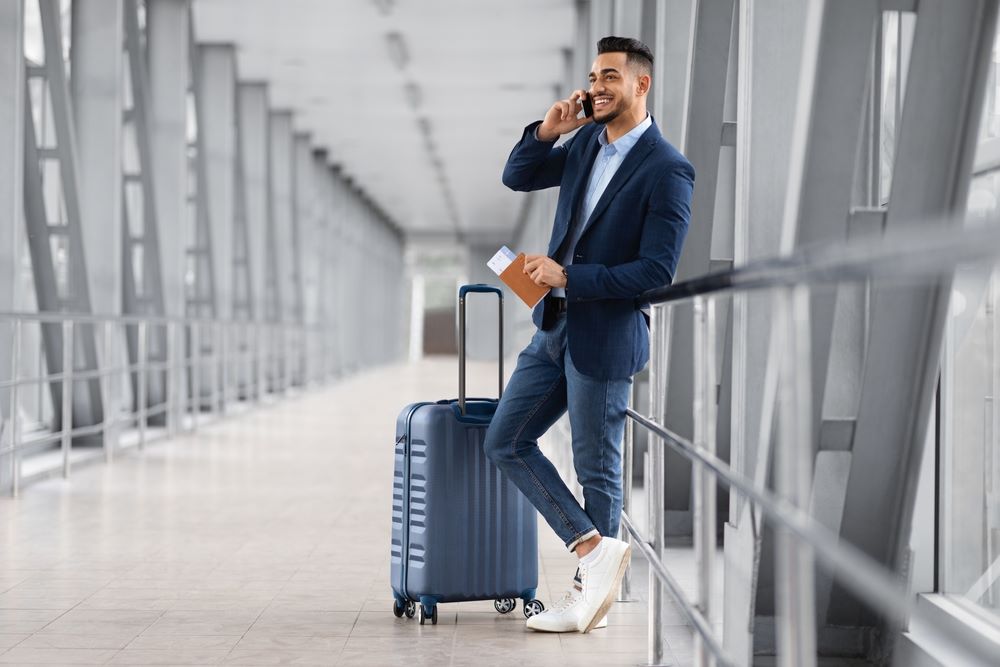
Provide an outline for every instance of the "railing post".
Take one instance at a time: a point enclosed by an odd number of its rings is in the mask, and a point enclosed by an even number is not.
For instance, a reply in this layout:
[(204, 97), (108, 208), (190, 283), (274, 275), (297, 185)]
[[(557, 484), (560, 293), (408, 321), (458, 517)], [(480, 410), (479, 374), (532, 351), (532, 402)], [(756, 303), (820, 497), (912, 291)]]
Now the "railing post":
[(10, 457), (11, 479), (11, 497), (17, 497), (19, 493), (19, 479), (20, 475), (19, 452), (21, 436), (19, 418), (19, 369), (21, 361), (22, 328), (23, 324), (21, 319), (14, 319), (14, 327), (12, 339), (12, 364), (11, 368), (12, 382), (9, 398)]
[(181, 424), (182, 414), (181, 403), (178, 392), (179, 380), (183, 375), (178, 366), (178, 353), (180, 342), (178, 341), (176, 321), (171, 320), (164, 325), (167, 329), (164, 333), (166, 345), (166, 368), (164, 372), (165, 394), (167, 401), (165, 417), (169, 439), (174, 437), (182, 428)]
[(201, 404), (200, 367), (201, 363), (200, 334), (200, 321), (194, 319), (191, 323), (191, 402), (193, 406), (192, 411), (192, 432), (197, 432), (199, 419), (201, 411)]
[(256, 367), (255, 380), (255, 387), (258, 403), (263, 402), (266, 388), (266, 376), (264, 352), (264, 333), (266, 325), (260, 322), (255, 322), (253, 326), (254, 334), (254, 362)]
[(137, 325), (137, 383), (138, 387), (137, 394), (137, 400), (138, 406), (137, 415), (139, 430), (139, 441), (138, 446), (141, 451), (145, 448), (148, 404), (148, 375), (147, 360), (148, 356), (147, 347), (147, 320), (140, 320)]
[(209, 351), (209, 362), (208, 366), (210, 375), (209, 390), (209, 413), (213, 418), (218, 417), (219, 407), (220, 374), (221, 370), (219, 366), (220, 359), (219, 348), (220, 343), (218, 333), (218, 325), (215, 321), (207, 323), (208, 334), (208, 338), (210, 342)]
[(220, 338), (220, 371), (222, 387), (221, 387), (219, 411), (220, 416), (225, 416), (229, 398), (228, 394), (230, 390), (229, 345), (229, 325), (225, 322), (218, 323)]
[[(631, 504), (633, 481), (632, 469), (633, 465), (634, 443), (634, 420), (627, 415), (623, 442), (622, 461), (623, 488), (622, 499), (622, 512), (628, 516), (631, 511)], [(617, 600), (619, 602), (631, 602), (631, 568), (629, 564), (623, 576)], [(630, 388), (629, 406), (635, 409), (636, 405), (637, 384), (633, 378)], [(619, 529), (619, 538), (627, 544), (631, 544), (631, 535), (623, 523)]]
[[(657, 442), (651, 433), (646, 481), (648, 503), (649, 543), (656, 556), (662, 559), (664, 544), (664, 443)], [(669, 322), (664, 322), (666, 314), (664, 306), (653, 306), (651, 313), (651, 332), (652, 350), (650, 364), (650, 407), (654, 420), (661, 424), (663, 419), (662, 390), (665, 385), (666, 360), (664, 353), (664, 343)], [(664, 665), (665, 645), (663, 634), (663, 615), (664, 593), (662, 584), (650, 566), (648, 589), (649, 604), (648, 619), (648, 665)]]
[[(798, 508), (807, 508), (812, 476), (811, 379), (809, 312), (809, 290), (805, 285), (777, 290), (775, 300), (778, 334), (783, 339), (779, 389), (779, 428), (776, 483), (778, 495)], [(778, 664), (782, 667), (816, 667), (816, 624), (813, 555), (812, 547), (805, 541), (798, 539), (786, 528), (776, 525), (776, 570), (778, 574), (776, 595)]]
[[(693, 396), (694, 446), (713, 456), (716, 450), (716, 400), (715, 303), (710, 297), (697, 297), (694, 302), (694, 359)], [(694, 463), (692, 467), (693, 480), (693, 529), (698, 590), (696, 604), (707, 621), (711, 622), (711, 608), (716, 548), (716, 480), (713, 473), (700, 464)], [(695, 634), (694, 664), (699, 667), (708, 667), (713, 659), (701, 636)]]
[(116, 431), (115, 424), (117, 416), (113, 413), (112, 406), (114, 366), (113, 358), (114, 350), (112, 343), (113, 321), (109, 319), (103, 322), (104, 364), (110, 371), (101, 384), (103, 392), (103, 415), (102, 434), (105, 463), (113, 462), (114, 449), (116, 445), (115, 438)]
[(62, 456), (62, 478), (68, 478), (70, 474), (70, 455), (72, 443), (73, 420), (72, 415), (74, 348), (75, 344), (74, 337), (75, 330), (74, 323), (71, 319), (64, 319), (62, 323), (62, 369), (63, 373), (62, 388), (61, 452)]

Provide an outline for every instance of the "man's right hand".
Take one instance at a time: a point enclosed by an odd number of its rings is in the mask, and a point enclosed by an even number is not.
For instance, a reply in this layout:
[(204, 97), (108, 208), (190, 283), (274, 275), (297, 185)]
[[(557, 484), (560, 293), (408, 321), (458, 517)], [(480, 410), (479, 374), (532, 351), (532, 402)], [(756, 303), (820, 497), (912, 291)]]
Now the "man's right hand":
[(562, 135), (593, 121), (593, 119), (585, 116), (577, 118), (582, 111), (582, 100), (587, 93), (583, 90), (575, 90), (568, 99), (558, 101), (552, 105), (546, 114), (545, 118), (536, 130), (538, 139), (542, 141), (555, 141)]

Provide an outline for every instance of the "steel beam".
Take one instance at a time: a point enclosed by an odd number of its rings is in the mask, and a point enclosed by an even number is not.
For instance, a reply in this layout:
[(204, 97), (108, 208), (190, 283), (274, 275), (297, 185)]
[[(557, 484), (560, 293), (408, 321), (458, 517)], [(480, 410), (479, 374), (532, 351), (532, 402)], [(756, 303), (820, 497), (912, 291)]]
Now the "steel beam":
[[(690, 75), (687, 79), (687, 98), (682, 149), (696, 170), (697, 183), (691, 204), (691, 224), (674, 279), (683, 279), (706, 273), (710, 270), (712, 242), (715, 219), (722, 133), (733, 32), (734, 0), (699, 0), (695, 9)], [(693, 321), (690, 306), (676, 308), (672, 321), (669, 379), (666, 388), (666, 422), (671, 429), (685, 437), (693, 437), (692, 405), (693, 400), (691, 379), (693, 372)], [(668, 511), (666, 529), (670, 534), (690, 534), (691, 464), (681, 456), (668, 451), (666, 461), (666, 505)]]
[[(21, 258), (25, 241), (21, 220), (23, 213), (23, 179), (25, 70), (23, 37), (24, 25), (24, 0), (8, 0), (0, 3), (0, 310), (12, 311), (17, 308), (21, 282)], [(14, 443), (10, 390), (4, 388), (0, 393), (0, 448), (10, 447)], [(0, 378), (13, 378), (13, 325), (0, 326)], [(0, 456), (0, 491), (13, 487), (11, 456)]]
[(90, 270), (91, 298), (95, 312), (113, 314), (121, 312), (121, 247), (107, 241), (121, 237), (121, 159), (122, 145), (123, 19), (122, 0), (95, 0), (91, 2), (74, 3), (72, 7), (71, 90), (76, 126), (87, 130), (77, 134), (81, 218), (86, 255), (101, 260), (93, 262)]
[[(75, 125), (87, 131), (77, 133), (78, 178), (82, 235), (85, 255), (97, 260), (90, 263), (91, 302), (95, 312), (114, 315), (123, 312), (123, 246), (107, 240), (122, 238), (122, 171), (123, 41), (123, 0), (98, 0), (72, 4), (71, 39), (71, 88)], [(120, 413), (123, 396), (107, 392), (105, 396), (113, 402), (108, 407), (112, 414)], [(105, 368), (116, 365), (114, 358), (99, 358), (99, 365)], [(82, 326), (77, 329), (81, 334), (91, 327)]]
[(259, 82), (239, 82), (238, 95), (243, 180), (246, 204), (246, 223), (248, 243), (253, 312), (257, 321), (267, 321), (268, 315), (265, 306), (265, 275), (267, 268), (267, 250), (265, 238), (270, 222), (270, 211), (269, 156), (270, 152), (267, 85)]
[[(35, 126), (30, 94), (25, 96), (24, 208), (39, 310), (92, 313), (90, 280), (83, 237), (78, 180), (79, 171), (74, 117), (63, 57), (64, 40), (59, 3), (52, 0), (39, 0), (39, 5), (46, 64), (32, 72), (43, 84), (40, 88), (48, 95), (51, 114), (40, 114), (44, 127), (52, 130), (46, 145), (40, 145), (38, 130)], [(83, 387), (72, 396), (72, 423), (78, 426), (93, 426), (103, 420), (101, 381), (95, 377), (78, 383)], [(86, 324), (77, 330), (75, 340), (78, 350), (72, 357), (78, 371), (95, 371), (98, 364), (94, 327)], [(62, 329), (57, 325), (46, 325), (42, 328), (49, 373), (60, 373), (63, 367)], [(51, 382), (52, 406), (62, 405), (62, 383)], [(50, 178), (55, 172), (42, 168), (53, 161), (58, 175), (57, 183)], [(58, 428), (61, 422), (57, 411), (52, 422)], [(63, 257), (54, 251), (53, 246), (62, 247)]]
[(149, 116), (153, 161), (153, 173), (156, 196), (157, 218), (160, 222), (159, 236), (165, 310), (167, 315), (180, 316), (185, 314), (186, 295), (184, 277), (186, 273), (187, 248), (191, 241), (187, 205), (188, 160), (187, 155), (187, 95), (189, 87), (189, 22), (190, 0), (156, 0), (147, 4), (146, 40), (151, 103)]
[(658, 0), (655, 27), (654, 72), (650, 103), (651, 112), (657, 119), (664, 137), (678, 147), (683, 143), (687, 103), (687, 81), (691, 68), (692, 52), (691, 45), (693, 34), (691, 28), (697, 0)]
[(271, 226), (268, 235), (276, 256), (272, 265), (276, 273), (276, 297), (277, 321), (295, 322), (299, 301), (296, 292), (296, 276), (298, 268), (294, 252), (295, 225), (294, 190), (294, 159), (292, 113), (288, 111), (271, 111), (269, 116), (270, 130), (270, 179), (272, 196), (271, 209), (272, 213)]
[(299, 298), (295, 322), (313, 324), (317, 322), (318, 302), (318, 274), (324, 242), (320, 233), (320, 221), (317, 215), (317, 195), (314, 182), (311, 139), (309, 133), (297, 132), (293, 136), (294, 214), (296, 235), (293, 241), (293, 253), (296, 258), (299, 269), (297, 273), (298, 281), (296, 288)]
[[(734, 266), (777, 255), (780, 249), (781, 221), (788, 180), (788, 159), (791, 149), (791, 136), (787, 129), (793, 125), (800, 72), (806, 5), (798, 0), (747, 0), (739, 4), (739, 62), (736, 123), (743, 130), (736, 135), (736, 162), (734, 244)], [(731, 465), (735, 471), (764, 483), (757, 471), (771, 469), (767, 447), (772, 435), (770, 419), (762, 415), (769, 387), (776, 388), (776, 365), (769, 370), (772, 381), (768, 383), (768, 350), (772, 335), (772, 300), (767, 294), (736, 294), (733, 299)], [(753, 633), (761, 539), (759, 516), (755, 522), (744, 496), (731, 491), (729, 501), (729, 520), (724, 529), (723, 644), (728, 651), (747, 665), (752, 664), (754, 648)]]
[(205, 181), (209, 195), (207, 202), (212, 241), (212, 266), (216, 316), (227, 320), (233, 316), (233, 275), (236, 162), (236, 61), (235, 46), (231, 44), (202, 44), (197, 46), (195, 66), (198, 73), (195, 94), (198, 101), (199, 145), (205, 170)]
[[(164, 316), (165, 310), (161, 253), (153, 171), (153, 154), (150, 129), (151, 103), (148, 75), (136, 0), (126, 0), (123, 6), (125, 49), (129, 75), (130, 105), (124, 109), (122, 159), (124, 179), (121, 196), (122, 223), (120, 237), (122, 241), (122, 308), (126, 314)], [(131, 373), (132, 395), (137, 410), (140, 394), (146, 397), (147, 407), (163, 403), (168, 391), (165, 372), (145, 373), (147, 386), (139, 392), (140, 372)], [(147, 336), (154, 352), (151, 357), (159, 362), (167, 361), (167, 334), (160, 328), (154, 328)], [(140, 361), (138, 328), (128, 327), (126, 333), (127, 358), (133, 366)], [(170, 418), (157, 415), (152, 420), (161, 421)]]

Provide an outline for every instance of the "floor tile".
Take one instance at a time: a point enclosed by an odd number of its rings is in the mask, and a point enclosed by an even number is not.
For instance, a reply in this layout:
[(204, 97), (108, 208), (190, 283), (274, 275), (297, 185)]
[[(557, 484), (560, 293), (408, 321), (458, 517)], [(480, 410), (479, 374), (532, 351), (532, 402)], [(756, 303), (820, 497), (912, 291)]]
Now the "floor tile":
[(58, 665), (62, 666), (71, 664), (100, 665), (106, 664), (118, 652), (113, 649), (60, 649), (38, 648), (23, 648), (17, 646), (0, 655), (0, 664), (27, 665)]
[(161, 650), (127, 649), (116, 653), (107, 664), (118, 665), (213, 665), (221, 664), (229, 653), (229, 650), (195, 650), (173, 649)]

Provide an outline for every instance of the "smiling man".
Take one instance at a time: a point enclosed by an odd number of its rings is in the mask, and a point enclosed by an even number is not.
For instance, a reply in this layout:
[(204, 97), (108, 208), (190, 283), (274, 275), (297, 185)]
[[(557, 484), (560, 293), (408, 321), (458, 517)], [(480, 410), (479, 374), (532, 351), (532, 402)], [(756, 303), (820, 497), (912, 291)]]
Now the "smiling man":
[[(552, 608), (527, 620), (530, 629), (553, 632), (585, 632), (607, 625), (606, 616), (629, 560), (629, 546), (618, 539), (622, 501), (621, 445), (631, 377), (649, 361), (648, 324), (640, 294), (671, 281), (688, 227), (694, 172), (689, 162), (663, 138), (646, 108), (654, 56), (644, 44), (631, 38), (607, 37), (598, 41), (598, 55), (590, 71), (590, 91), (578, 90), (550, 107), (543, 120), (530, 124), (511, 153), (503, 173), (503, 183), (518, 192), (561, 187), (547, 255), (528, 255), (525, 270), (536, 284), (553, 288), (532, 314), (538, 330), (520, 357), (487, 433), (485, 445), (489, 457), (516, 484), (580, 562), (569, 590)], [(536, 442), (568, 410), (571, 429), (574, 466), (585, 497), (582, 508)], [(588, 92), (593, 102), (593, 117), (580, 116)], [(554, 144), (562, 135), (579, 130), (560, 147)]]

